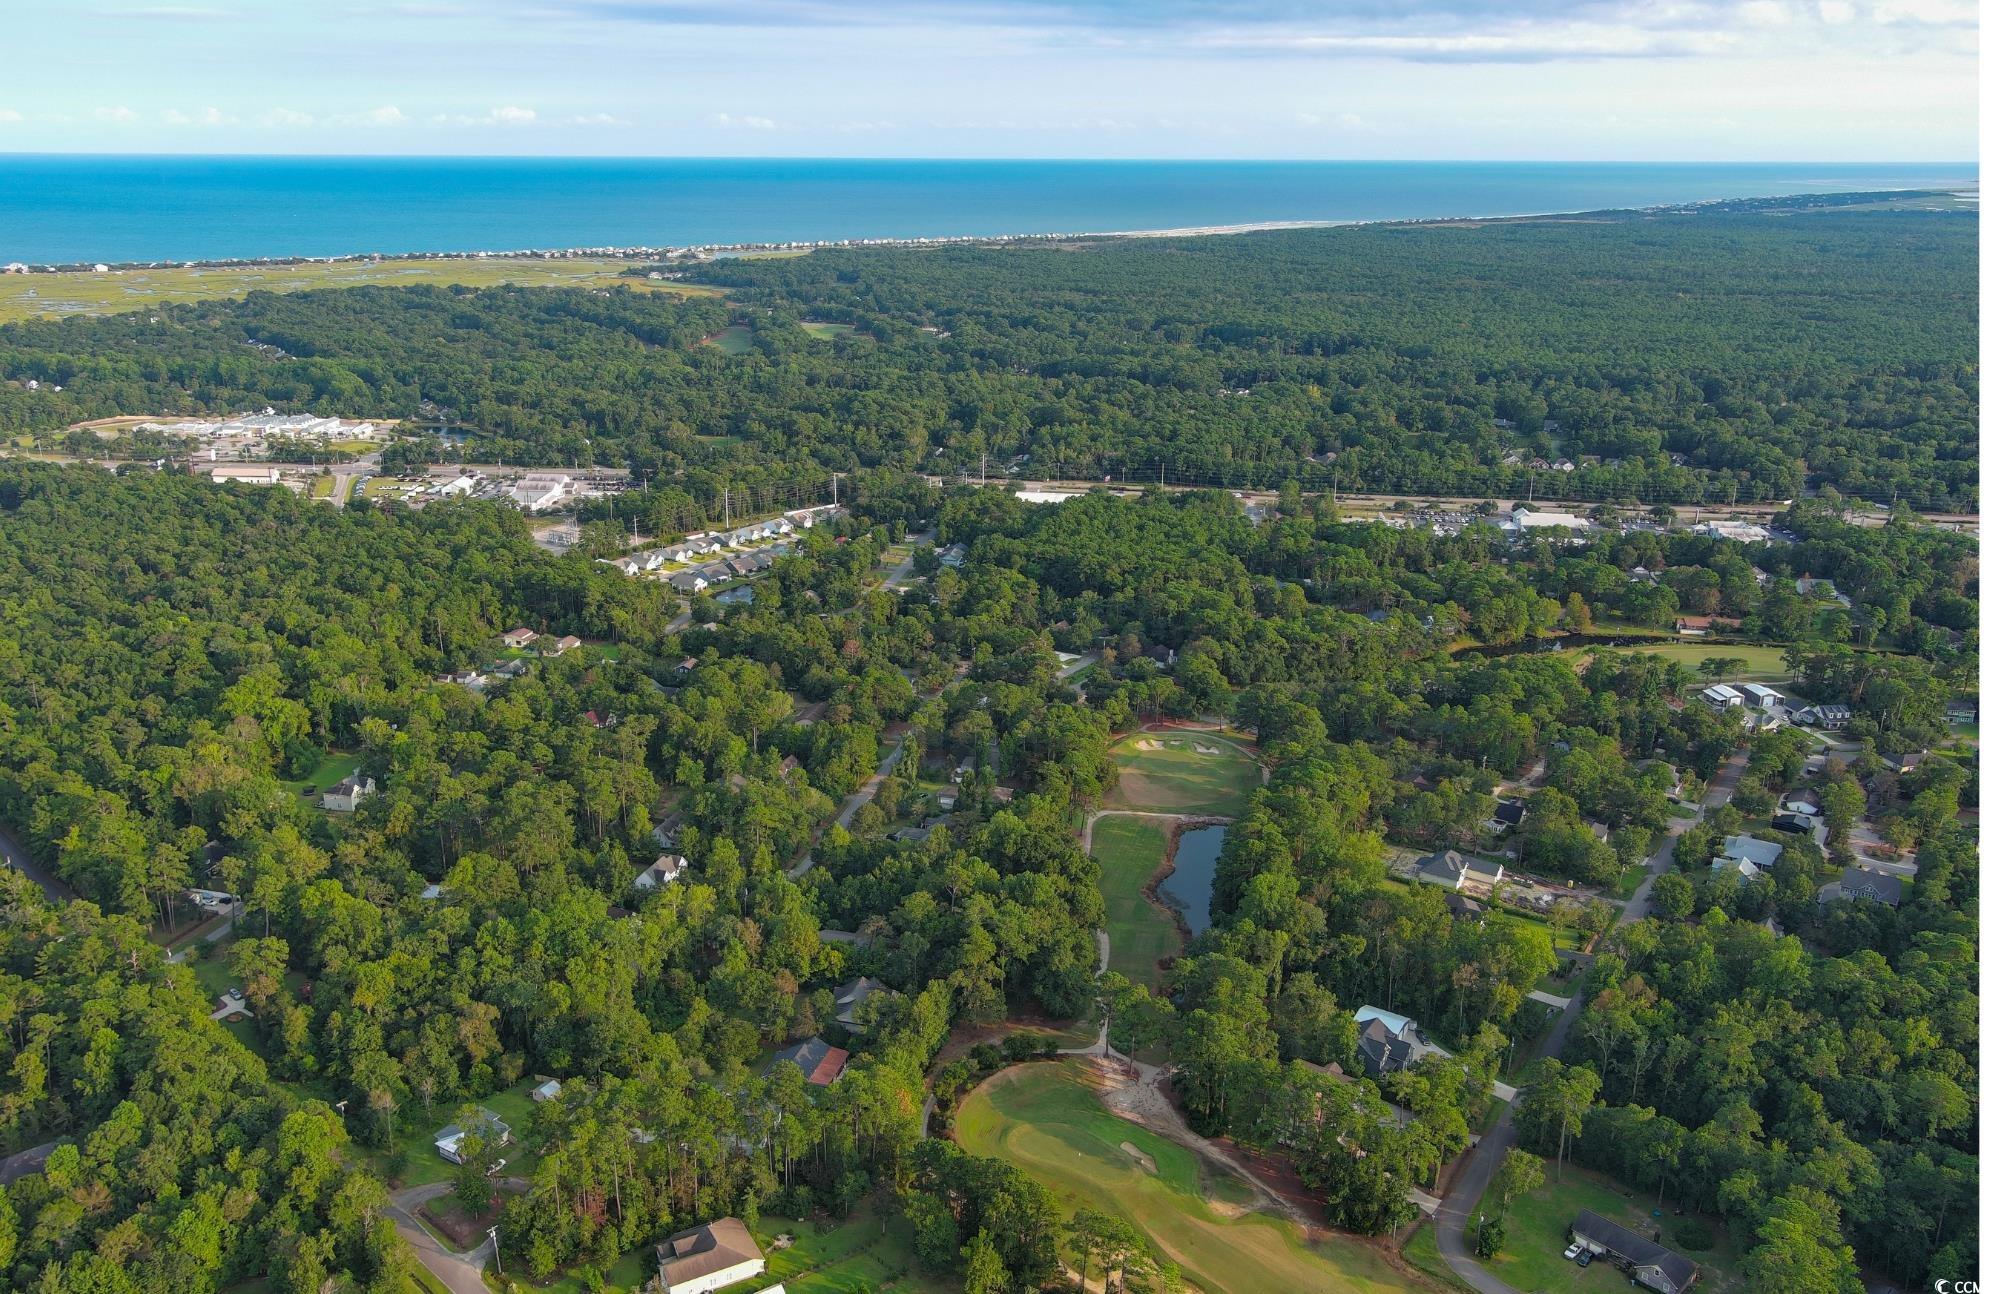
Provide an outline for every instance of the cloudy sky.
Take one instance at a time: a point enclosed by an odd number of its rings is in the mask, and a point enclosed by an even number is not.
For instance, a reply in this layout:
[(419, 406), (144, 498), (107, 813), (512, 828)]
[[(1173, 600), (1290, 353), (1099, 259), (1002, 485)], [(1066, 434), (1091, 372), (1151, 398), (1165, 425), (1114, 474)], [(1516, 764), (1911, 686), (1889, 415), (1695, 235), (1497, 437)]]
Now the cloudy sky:
[(10, 18), (8, 76), (0, 82), (0, 151), (1050, 157), (1440, 158), (1935, 161), (1976, 155), (1977, 0), (692, 0), (477, 0), (379, 4), (350, 0), (63, 0), (23, 6)]

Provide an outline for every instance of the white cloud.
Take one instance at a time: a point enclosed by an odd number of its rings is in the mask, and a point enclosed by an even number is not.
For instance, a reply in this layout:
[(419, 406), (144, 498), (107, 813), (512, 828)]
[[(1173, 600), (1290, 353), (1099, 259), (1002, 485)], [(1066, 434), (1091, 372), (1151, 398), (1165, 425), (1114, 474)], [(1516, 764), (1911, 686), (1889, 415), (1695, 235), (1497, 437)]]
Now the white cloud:
[(122, 124), (130, 123), (137, 120), (138, 114), (127, 106), (106, 106), (94, 109), (93, 116), (100, 121)]
[(1295, 117), (1299, 124), (1308, 127), (1327, 127), (1348, 130), (1361, 128), (1365, 124), (1362, 117), (1353, 113), (1342, 113), (1329, 116), (1310, 112), (1298, 112)]
[(402, 125), (409, 120), (395, 105), (384, 105), (361, 113), (347, 120), (354, 124), (389, 127)]
[(236, 119), (223, 113), (218, 107), (210, 106), (190, 113), (177, 109), (166, 109), (161, 115), (163, 122), (173, 126), (189, 126), (216, 127), (235, 124)]
[(1847, 0), (1821, 0), (1817, 6), (1820, 19), (1831, 25), (1842, 25), (1852, 21), (1855, 15), (1854, 5)]
[(25, 121), (25, 115), (13, 108), (0, 108), (0, 124), (15, 124)]
[(507, 126), (514, 127), (532, 125), (538, 120), (537, 113), (532, 109), (516, 106), (494, 107), (483, 114), (437, 114), (429, 119), (431, 125), (480, 126)]
[(712, 124), (724, 128), (739, 128), (763, 131), (770, 131), (778, 128), (778, 122), (768, 117), (753, 115), (735, 115), (720, 112), (711, 115), (710, 120)]
[(632, 121), (603, 112), (574, 115), (564, 119), (562, 124), (574, 126), (609, 127), (627, 127), (633, 125)]
[(274, 107), (261, 114), (257, 121), (259, 125), (270, 128), (300, 128), (310, 126), (315, 123), (315, 118), (309, 114), (285, 107)]

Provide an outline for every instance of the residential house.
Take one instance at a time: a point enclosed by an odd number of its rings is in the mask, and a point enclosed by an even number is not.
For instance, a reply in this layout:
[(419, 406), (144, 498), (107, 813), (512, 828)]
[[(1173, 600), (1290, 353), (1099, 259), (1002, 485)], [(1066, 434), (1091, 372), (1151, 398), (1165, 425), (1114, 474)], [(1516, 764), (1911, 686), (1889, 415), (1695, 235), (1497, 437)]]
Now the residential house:
[(549, 657), (559, 657), (582, 645), (582, 641), (579, 637), (572, 635), (567, 635), (542, 649), (542, 655)]
[(500, 639), (505, 647), (516, 650), (523, 649), (535, 642), (540, 636), (537, 632), (525, 627), (518, 627), (503, 634)]
[(941, 567), (948, 569), (957, 569), (963, 566), (967, 558), (968, 550), (964, 543), (953, 543), (939, 553), (938, 560)]
[(667, 582), (675, 591), (690, 595), (698, 594), (707, 588), (711, 581), (706, 575), (699, 571), (680, 571), (669, 576)]
[(1420, 861), (1416, 874), (1420, 882), (1443, 886), (1454, 891), (1463, 891), (1469, 886), (1476, 892), (1490, 893), (1504, 878), (1504, 866), (1498, 862), (1460, 854), (1457, 850), (1446, 849), (1433, 854)]
[(1779, 807), (1784, 812), (1816, 817), (1822, 814), (1822, 808), (1819, 796), (1813, 791), (1806, 789), (1794, 789), (1786, 792)]
[(470, 1128), (454, 1123), (441, 1129), (434, 1140), (434, 1145), (440, 1156), (449, 1162), (459, 1164), (464, 1163), (463, 1143), (469, 1136), (476, 1136), (483, 1140), (489, 1149), (507, 1145), (511, 1139), (511, 1128), (492, 1111), (480, 1106)]
[(1747, 862), (1761, 869), (1767, 870), (1774, 865), (1782, 851), (1782, 847), (1777, 843), (1739, 834), (1728, 837), (1723, 846), (1721, 853), (1722, 858)]
[(844, 1070), (849, 1054), (846, 1050), (832, 1046), (819, 1037), (813, 1037), (779, 1050), (767, 1072), (771, 1072), (780, 1063), (793, 1063), (805, 1074), (807, 1082), (815, 1086), (825, 1087), (836, 1081)]
[(841, 985), (834, 992), (837, 1022), (850, 1029), (857, 1029), (859, 1021), (858, 1013), (861, 1007), (869, 998), (882, 994), (895, 995), (880, 982), (863, 976)]
[(1794, 709), (1791, 717), (1795, 724), (1832, 730), (1844, 729), (1852, 722), (1852, 708), (1846, 704), (1831, 703)]
[(1725, 856), (1714, 859), (1710, 864), (1711, 876), (1718, 878), (1733, 872), (1737, 877), (1738, 885), (1746, 883), (1762, 874), (1761, 870), (1753, 863), (1745, 860)]
[(1700, 1269), (1695, 1262), (1593, 1212), (1585, 1209), (1577, 1215), (1570, 1228), (1572, 1238), (1591, 1254), (1611, 1260), (1615, 1266), (1629, 1274), (1635, 1283), (1662, 1294), (1684, 1294), (1699, 1279)]
[(1854, 901), (1867, 900), (1893, 907), (1901, 906), (1903, 889), (1901, 879), (1894, 875), (1863, 866), (1857, 865), (1847, 867), (1839, 880), (1821, 888), (1819, 902), (1823, 904), (1839, 899)]
[(1913, 772), (1922, 764), (1928, 753), (1927, 751), (1920, 750), (1904, 752), (1898, 756), (1895, 764), (1896, 770), (1899, 774), (1907, 774)]
[(1483, 923), (1485, 910), (1481, 903), (1462, 894), (1455, 892), (1446, 895), (1444, 900), (1447, 910), (1454, 919)]
[(656, 1294), (704, 1294), (761, 1276), (767, 1266), (761, 1250), (741, 1220), (729, 1216), (673, 1235), (655, 1247), (658, 1268)]
[(1774, 829), (1796, 835), (1813, 835), (1817, 824), (1814, 818), (1807, 815), (1780, 811), (1773, 816), (1772, 825)]
[(675, 882), (686, 868), (688, 860), (677, 854), (662, 854), (651, 864), (636, 875), (632, 885), (636, 890), (649, 891)]
[(1407, 1068), (1430, 1054), (1448, 1054), (1427, 1039), (1411, 1018), (1365, 1004), (1354, 1013), (1359, 1029), (1358, 1046), (1364, 1070), (1373, 1078)]
[(1501, 799), (1496, 805), (1487, 825), (1493, 830), (1500, 831), (1519, 827), (1524, 823), (1527, 811), (1526, 803), (1517, 799)]
[(355, 811), (362, 799), (375, 792), (376, 785), (372, 777), (349, 775), (325, 790), (321, 797), (321, 804), (324, 809), (335, 812), (350, 813)]
[(559, 1081), (551, 1079), (540, 1084), (530, 1091), (531, 1100), (537, 1103), (542, 1103), (559, 1098), (562, 1092), (562, 1087)]
[(695, 657), (685, 656), (678, 663), (676, 667), (677, 676), (685, 677), (696, 669), (699, 663)]

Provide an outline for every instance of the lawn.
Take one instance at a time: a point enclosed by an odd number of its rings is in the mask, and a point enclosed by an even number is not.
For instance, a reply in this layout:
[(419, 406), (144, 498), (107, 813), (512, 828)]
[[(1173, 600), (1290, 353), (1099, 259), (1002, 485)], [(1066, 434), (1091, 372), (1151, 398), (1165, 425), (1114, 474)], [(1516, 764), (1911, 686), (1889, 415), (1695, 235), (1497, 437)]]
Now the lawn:
[[(460, 1102), (439, 1100), (426, 1112), (421, 1102), (410, 1101), (396, 1112), (396, 1138), (387, 1152), (370, 1155), (372, 1169), (396, 1188), (449, 1180), (458, 1168), (440, 1157), (433, 1143), (439, 1129), (454, 1121)], [(534, 1105), (528, 1093), (539, 1080), (530, 1079), (471, 1103), (491, 1110), (511, 1128), (512, 1140), (499, 1154), (508, 1161), (502, 1175), (530, 1177), (538, 1157), (528, 1150), (524, 1141)]]
[[(919, 1269), (912, 1246), (911, 1227), (898, 1210), (883, 1202), (870, 1202), (841, 1224), (763, 1216), (752, 1232), (766, 1253), (767, 1269), (763, 1276), (734, 1288), (757, 1291), (781, 1282), (789, 1294), (860, 1294), (867, 1291), (900, 1291), (904, 1294), (941, 1294), (957, 1288), (956, 1282), (936, 1280)], [(794, 1239), (787, 1248), (773, 1248), (773, 1240), (782, 1233)]]
[[(1507, 1210), (1507, 1237), (1500, 1256), (1486, 1264), (1495, 1274), (1525, 1294), (1608, 1294), (1629, 1288), (1630, 1279), (1602, 1259), (1583, 1269), (1562, 1258), (1572, 1220), (1584, 1208), (1648, 1237), (1661, 1229), (1660, 1242), (1702, 1264), (1699, 1287), (1710, 1294), (1737, 1286), (1740, 1254), (1725, 1228), (1705, 1218), (1675, 1218), (1670, 1204), (1656, 1218), (1651, 1198), (1643, 1192), (1630, 1193), (1606, 1175), (1566, 1164), (1562, 1183), (1556, 1183), (1552, 1164), (1543, 1187), (1513, 1201)], [(1698, 1252), (1677, 1241), (1677, 1229), (1685, 1227), (1707, 1231), (1711, 1248)], [(1496, 1189), (1490, 1187), (1475, 1213), (1495, 1214), (1501, 1203)]]
[(1457, 1277), (1444, 1261), (1438, 1248), (1435, 1223), (1425, 1222), (1414, 1231), (1402, 1249), (1404, 1260), (1451, 1289), (1470, 1291), (1471, 1287)]
[(1774, 646), (1700, 641), (1673, 641), (1629, 647), (1588, 649), (1621, 652), (1634, 652), (1664, 656), (1679, 662), (1698, 674), (1702, 660), (1719, 657), (1740, 659), (1747, 663), (1742, 672), (1729, 674), (1723, 681), (1787, 681), (1791, 676), (1783, 661), (1783, 648)]
[(617, 284), (639, 291), (686, 295), (720, 295), (714, 287), (620, 276), (633, 262), (587, 258), (552, 260), (496, 257), (479, 259), (406, 258), (276, 266), (143, 269), (103, 273), (79, 272), (0, 276), (0, 323), (42, 316), (97, 315), (139, 310), (156, 304), (243, 297), (253, 290), (283, 292), (373, 284), (395, 286), (415, 284), (602, 288)]
[(1405, 1283), (1382, 1256), (1358, 1243), (1338, 1238), (1308, 1244), (1296, 1225), (1265, 1213), (1245, 1213), (1249, 1189), (1233, 1178), (1212, 1182), (1195, 1154), (1109, 1112), (1097, 1098), (1086, 1066), (1072, 1062), (1030, 1064), (1001, 1073), (965, 1099), (957, 1116), (956, 1137), (970, 1153), (1003, 1157), (1051, 1189), (1065, 1210), (1086, 1206), (1117, 1213), (1145, 1232), (1164, 1256), (1179, 1264), (1190, 1284), (1213, 1294), (1291, 1290), (1374, 1292), (1405, 1289)]
[(309, 792), (316, 796), (354, 773), (360, 765), (361, 755), (328, 752), (303, 778), (287, 783), (291, 790), (302, 795)]
[(1092, 851), (1100, 866), (1100, 889), (1104, 897), (1106, 927), (1111, 945), (1110, 968), (1138, 984), (1157, 985), (1161, 976), (1159, 962), (1178, 954), (1183, 942), (1173, 917), (1143, 895), (1143, 889), (1162, 864), (1168, 844), (1168, 823), (1160, 819), (1108, 816), (1099, 819), (1092, 830)]
[(1112, 752), (1118, 768), (1118, 782), (1105, 800), (1108, 807), (1202, 815), (1233, 816), (1243, 813), (1251, 791), (1261, 783), (1258, 766), (1246, 746), (1206, 732), (1187, 731), (1160, 733), (1137, 732), (1115, 744)]
[(816, 337), (824, 339), (846, 338), (861, 335), (855, 325), (843, 323), (816, 321), (807, 321), (800, 324), (802, 328)]
[(703, 340), (702, 345), (715, 348), (727, 355), (738, 356), (751, 352), (754, 348), (754, 339), (751, 331), (746, 325), (733, 325)]

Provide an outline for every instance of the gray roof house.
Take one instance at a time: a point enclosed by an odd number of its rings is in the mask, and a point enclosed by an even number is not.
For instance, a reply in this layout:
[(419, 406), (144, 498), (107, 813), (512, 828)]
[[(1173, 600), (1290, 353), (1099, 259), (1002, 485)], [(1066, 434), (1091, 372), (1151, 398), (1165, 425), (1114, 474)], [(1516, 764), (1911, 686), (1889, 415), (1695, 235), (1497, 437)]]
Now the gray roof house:
[(1585, 1210), (1578, 1214), (1571, 1227), (1572, 1237), (1592, 1254), (1608, 1258), (1638, 1284), (1662, 1294), (1684, 1294), (1699, 1278), (1700, 1270), (1695, 1262), (1593, 1212)]
[(741, 1221), (730, 1216), (674, 1234), (656, 1246), (658, 1273), (656, 1288), (661, 1294), (701, 1294), (743, 1282), (764, 1272), (766, 1263), (760, 1248)]
[(1837, 899), (1858, 900), (1866, 899), (1893, 907), (1900, 906), (1902, 899), (1902, 882), (1897, 876), (1858, 865), (1847, 867), (1839, 880), (1824, 887), (1820, 893), (1820, 903), (1826, 903)]
[(1723, 858), (1748, 862), (1766, 871), (1774, 865), (1783, 849), (1777, 842), (1762, 840), (1744, 835), (1733, 835), (1726, 840), (1721, 852)]
[(1419, 881), (1442, 886), (1458, 892), (1468, 887), (1490, 889), (1504, 879), (1504, 866), (1500, 863), (1462, 854), (1448, 849), (1433, 854), (1421, 860), (1415, 876)]
[(834, 994), (837, 1022), (851, 1029), (856, 1028), (858, 1023), (858, 1011), (869, 998), (882, 994), (894, 995), (893, 991), (879, 982), (863, 976), (836, 987)]

